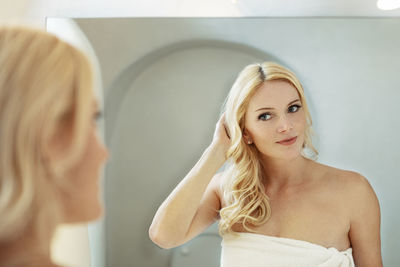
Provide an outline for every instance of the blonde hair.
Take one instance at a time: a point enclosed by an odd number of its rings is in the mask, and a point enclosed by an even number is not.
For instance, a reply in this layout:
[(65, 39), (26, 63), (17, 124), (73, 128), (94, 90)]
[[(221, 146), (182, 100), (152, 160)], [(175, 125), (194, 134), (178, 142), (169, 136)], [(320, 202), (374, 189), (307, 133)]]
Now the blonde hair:
[[(30, 229), (45, 249), (48, 245), (57, 224), (63, 221), (61, 201), (57, 199), (57, 192), (69, 184), (62, 178), (68, 168), (80, 157), (88, 131), (93, 93), (93, 76), (91, 64), (84, 54), (65, 42), (46, 32), (21, 26), (2, 26), (0, 30), (0, 193), (0, 243), (12, 242)], [(70, 141), (63, 150), (62, 156), (55, 158), (48, 158), (47, 152), (50, 143), (66, 131), (70, 132)]]
[(303, 147), (302, 154), (306, 156), (303, 149), (310, 149), (315, 157), (319, 154), (312, 144), (311, 140), (312, 130), (312, 122), (304, 94), (302, 85), (293, 72), (274, 62), (265, 62), (260, 64), (252, 64), (245, 67), (240, 73), (233, 85), (228, 95), (223, 109), (225, 113), (226, 125), (230, 134), (231, 141), (231, 145), (227, 153), (230, 164), (224, 174), (223, 185), (223, 197), (227, 205), (220, 210), (219, 232), (222, 235), (233, 232), (232, 228), (234, 224), (241, 222), (244, 229), (250, 232), (256, 232), (250, 227), (263, 225), (269, 218), (271, 214), (271, 210), (268, 197), (265, 193), (263, 182), (263, 173), (262, 166), (259, 160), (259, 153), (256, 147), (247, 145), (243, 137), (245, 113), (250, 100), (260, 86), (266, 81), (279, 80), (284, 80), (292, 84), (297, 90), (305, 113), (307, 126), (305, 132), (305, 140)]

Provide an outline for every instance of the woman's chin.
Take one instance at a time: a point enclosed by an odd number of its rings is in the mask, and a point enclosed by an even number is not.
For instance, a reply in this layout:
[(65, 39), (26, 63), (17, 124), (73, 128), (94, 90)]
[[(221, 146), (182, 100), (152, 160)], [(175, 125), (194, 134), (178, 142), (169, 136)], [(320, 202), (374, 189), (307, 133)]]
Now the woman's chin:
[(82, 223), (89, 223), (94, 222), (102, 218), (104, 214), (104, 210), (102, 205), (98, 204), (99, 205), (92, 205), (91, 204), (90, 209), (84, 210), (80, 209), (79, 211), (73, 212), (73, 214), (68, 214), (70, 215), (65, 216), (63, 223), (69, 224)]
[(298, 150), (295, 150), (291, 151), (287, 151), (283, 153), (280, 153), (279, 158), (283, 160), (287, 160), (290, 161), (295, 159), (301, 156), (301, 152), (300, 150), (296, 151)]
[(102, 206), (101, 205), (94, 209), (93, 209), (89, 212), (87, 214), (86, 222), (93, 222), (98, 220), (102, 218), (104, 214), (104, 210)]

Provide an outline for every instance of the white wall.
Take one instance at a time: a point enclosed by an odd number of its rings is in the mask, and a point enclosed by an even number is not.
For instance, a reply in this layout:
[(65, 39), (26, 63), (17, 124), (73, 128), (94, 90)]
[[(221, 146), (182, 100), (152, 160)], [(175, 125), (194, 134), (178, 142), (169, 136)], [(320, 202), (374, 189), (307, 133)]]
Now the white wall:
[(400, 9), (389, 11), (383, 11), (376, 8), (377, 0), (349, 0), (327, 1), (313, 0), (289, 1), (283, 1), (267, 0), (263, 1), (255, 0), (183, 0), (132, 0), (128, 1), (124, 0), (116, 0), (112, 1), (106, 0), (1, 0), (0, 5), (0, 22), (16, 18), (37, 26), (44, 28), (45, 22), (45, 17), (141, 17), (145, 16), (152, 17), (202, 17), (263, 16), (373, 16), (400, 16)]

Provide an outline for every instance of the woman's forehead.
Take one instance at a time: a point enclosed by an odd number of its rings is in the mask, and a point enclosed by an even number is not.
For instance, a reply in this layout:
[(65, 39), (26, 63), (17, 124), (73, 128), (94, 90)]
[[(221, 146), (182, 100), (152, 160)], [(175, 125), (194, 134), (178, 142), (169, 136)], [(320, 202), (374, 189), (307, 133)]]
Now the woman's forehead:
[(256, 93), (254, 94), (249, 103), (249, 107), (256, 108), (262, 108), (267, 107), (274, 108), (278, 108), (282, 106), (286, 107), (288, 103), (296, 99), (299, 99), (299, 95), (297, 89), (289, 82), (282, 80), (274, 80), (272, 81), (266, 81), (258, 88)]

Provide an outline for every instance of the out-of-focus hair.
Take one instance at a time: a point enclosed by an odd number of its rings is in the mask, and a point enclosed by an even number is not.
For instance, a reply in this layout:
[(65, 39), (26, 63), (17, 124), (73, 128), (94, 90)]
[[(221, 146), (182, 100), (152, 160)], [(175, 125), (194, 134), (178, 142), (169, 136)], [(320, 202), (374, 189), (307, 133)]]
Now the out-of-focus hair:
[[(0, 220), (0, 243), (11, 242), (30, 229), (45, 249), (48, 245), (55, 228), (63, 219), (61, 202), (58, 198), (59, 190), (68, 188), (68, 179), (62, 179), (66, 171), (82, 154), (90, 123), (91, 103), (93, 96), (93, 78), (92, 65), (86, 56), (74, 47), (51, 34), (43, 31), (22, 26), (2, 26), (0, 30)], [(55, 158), (50, 158), (48, 153), (50, 144), (63, 134), (68, 134), (70, 142), (61, 149), (63, 153)]]
[(230, 163), (224, 174), (222, 186), (223, 188), (223, 197), (227, 205), (220, 210), (219, 232), (222, 235), (233, 232), (232, 227), (235, 223), (241, 223), (244, 229), (250, 232), (255, 232), (251, 227), (256, 227), (265, 223), (269, 218), (271, 214), (271, 210), (268, 197), (265, 193), (263, 182), (263, 171), (259, 156), (259, 152), (254, 145), (249, 146), (243, 138), (245, 113), (251, 98), (262, 84), (267, 81), (278, 80), (283, 80), (288, 82), (295, 87), (298, 92), (305, 114), (307, 126), (305, 132), (305, 139), (301, 153), (308, 158), (308, 156), (305, 152), (307, 149), (312, 152), (311, 158), (315, 159), (318, 154), (311, 141), (312, 129), (312, 122), (301, 83), (292, 71), (274, 62), (264, 62), (259, 64), (252, 64), (247, 66), (240, 72), (229, 93), (223, 108), (225, 115), (226, 123), (231, 139), (231, 145), (227, 153), (227, 157)]

